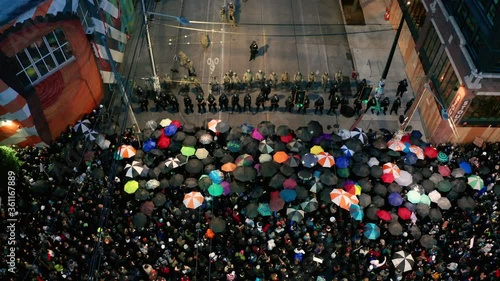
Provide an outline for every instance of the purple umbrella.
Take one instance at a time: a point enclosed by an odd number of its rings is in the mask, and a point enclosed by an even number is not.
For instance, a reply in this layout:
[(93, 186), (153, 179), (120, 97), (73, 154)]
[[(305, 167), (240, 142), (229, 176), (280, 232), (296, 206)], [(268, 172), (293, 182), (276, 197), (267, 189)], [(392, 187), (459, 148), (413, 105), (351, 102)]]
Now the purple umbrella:
[(226, 181), (223, 181), (221, 184), (221, 185), (223, 188), (223, 195), (227, 195), (230, 194), (231, 190), (230, 189), (230, 183)]
[(393, 192), (394, 193), (390, 193), (388, 197), (389, 204), (393, 206), (398, 206), (402, 205), (404, 201), (402, 197), (399, 193)]

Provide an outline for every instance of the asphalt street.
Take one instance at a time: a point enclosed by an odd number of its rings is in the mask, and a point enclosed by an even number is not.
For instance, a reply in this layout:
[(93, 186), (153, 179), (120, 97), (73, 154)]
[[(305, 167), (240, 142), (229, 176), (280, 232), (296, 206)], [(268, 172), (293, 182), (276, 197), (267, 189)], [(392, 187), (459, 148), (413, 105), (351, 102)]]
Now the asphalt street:
[[(344, 75), (344, 85), (342, 92), (352, 102), (356, 84), (349, 76), (355, 64), (344, 25), (339, 0), (275, 0), (266, 2), (251, 0), (244, 2), (240, 0), (235, 1), (237, 26), (221, 22), (220, 8), (227, 5), (229, 1), (213, 0), (200, 1), (192, 0), (164, 0), (156, 4), (153, 0), (147, 11), (168, 15), (171, 17), (156, 16), (149, 24), (154, 60), (159, 75), (163, 75), (173, 69), (178, 69), (179, 73), (173, 76), (174, 80), (180, 80), (188, 71), (178, 65), (178, 53), (182, 50), (193, 62), (199, 79), (207, 96), (209, 87), (208, 83), (215, 76), (220, 82), (225, 72), (231, 70), (237, 73), (241, 78), (246, 70), (250, 69), (254, 74), (259, 70), (265, 71), (266, 77), (273, 71), (280, 75), (285, 71), (289, 72), (292, 79), (294, 72), (301, 71), (305, 80), (309, 72), (315, 72), (317, 81), (320, 81), (323, 72), (328, 72), (331, 76), (340, 69)], [(277, 125), (286, 124), (293, 128), (304, 126), (311, 120), (318, 120), (326, 127), (333, 128), (336, 123), (341, 128), (349, 128), (355, 121), (355, 117), (349, 118), (326, 114), (329, 107), (328, 94), (323, 92), (318, 82), (316, 88), (307, 92), (311, 98), (311, 105), (306, 115), (285, 112), (285, 100), (291, 93), (287, 90), (273, 90), (280, 98), (280, 108), (278, 112), (265, 111), (256, 114), (219, 112), (215, 114), (184, 114), (182, 96), (178, 97), (180, 104), (181, 113), (173, 113), (165, 111), (156, 112), (152, 99), (149, 112), (140, 112), (139, 103), (132, 103), (140, 128), (147, 120), (156, 120), (167, 117), (200, 125), (206, 120), (216, 118), (226, 121), (233, 125), (239, 125), (245, 122), (256, 124), (265, 120), (271, 121)], [(152, 76), (152, 69), (144, 32), (136, 32), (128, 46), (133, 46), (139, 39), (139, 50), (134, 57), (130, 51), (126, 64), (134, 60), (134, 70), (136, 85), (143, 84), (140, 78)], [(382, 116), (372, 115), (364, 118), (361, 124), (364, 129), (387, 128), (394, 131), (397, 127), (396, 115), (388, 120)], [(314, 114), (314, 102), (321, 94), (325, 100), (324, 115)], [(259, 46), (259, 52), (255, 61), (249, 61), (249, 44), (255, 40)], [(201, 46), (201, 36), (206, 33), (210, 39), (210, 46), (206, 49)], [(189, 19), (190, 25), (182, 26), (172, 16), (181, 16)], [(251, 92), (253, 102), (260, 91), (255, 88)], [(196, 109), (195, 94), (190, 94)], [(239, 102), (243, 103), (243, 90)], [(174, 88), (173, 93), (177, 94), (179, 88)]]

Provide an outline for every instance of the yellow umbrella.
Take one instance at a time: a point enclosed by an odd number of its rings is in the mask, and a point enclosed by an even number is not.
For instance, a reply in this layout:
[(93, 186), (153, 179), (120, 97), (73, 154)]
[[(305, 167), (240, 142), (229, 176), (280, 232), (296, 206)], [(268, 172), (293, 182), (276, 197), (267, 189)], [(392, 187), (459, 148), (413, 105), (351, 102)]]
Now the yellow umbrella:
[(131, 180), (126, 183), (124, 187), (124, 191), (129, 194), (132, 194), (136, 192), (139, 187), (139, 183), (137, 181), (133, 180)]
[(315, 155), (319, 155), (318, 154), (325, 151), (324, 150), (321, 146), (318, 145), (314, 145), (316, 146), (311, 147), (310, 152), (311, 153)]

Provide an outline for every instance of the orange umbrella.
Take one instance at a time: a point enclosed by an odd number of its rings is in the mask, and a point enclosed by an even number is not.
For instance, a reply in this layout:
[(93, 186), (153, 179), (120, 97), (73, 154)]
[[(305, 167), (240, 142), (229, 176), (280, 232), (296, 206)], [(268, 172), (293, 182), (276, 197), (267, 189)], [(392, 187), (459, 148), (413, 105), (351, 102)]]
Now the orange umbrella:
[(318, 160), (318, 164), (322, 166), (327, 168), (332, 167), (335, 163), (334, 156), (327, 152), (320, 152), (317, 156)]
[(192, 191), (192, 192), (185, 194), (183, 202), (186, 207), (191, 209), (195, 209), (202, 205), (204, 201), (204, 198), (200, 192), (196, 192)]
[(234, 163), (230, 162), (228, 162), (221, 166), (221, 170), (225, 172), (233, 172), (236, 168), (237, 167)]
[(388, 148), (394, 151), (403, 151), (406, 147), (405, 143), (399, 140), (390, 140), (387, 144)]
[(331, 193), (330, 192), (330, 197), (333, 203), (346, 210), (349, 210), (351, 204), (358, 204), (359, 200), (357, 199), (356, 195), (350, 193), (342, 189), (333, 189)]
[(383, 168), (383, 173), (386, 174), (392, 174), (394, 178), (395, 179), (399, 177), (401, 172), (400, 168), (395, 164), (393, 163), (387, 162), (389, 163), (385, 163), (382, 168)]
[(423, 160), (425, 158), (424, 151), (423, 149), (418, 146), (415, 145), (411, 145), (409, 148), (410, 152), (412, 152), (416, 154), (417, 158)]
[(205, 236), (210, 239), (213, 239), (215, 235), (215, 234), (211, 229), (207, 229)]
[(123, 158), (129, 158), (133, 157), (136, 153), (136, 150), (133, 146), (129, 145), (121, 145), (118, 149), (118, 154)]
[(282, 151), (278, 151), (273, 155), (273, 159), (276, 163), (280, 163), (280, 164), (285, 162), (289, 157), (289, 156), (286, 152)]

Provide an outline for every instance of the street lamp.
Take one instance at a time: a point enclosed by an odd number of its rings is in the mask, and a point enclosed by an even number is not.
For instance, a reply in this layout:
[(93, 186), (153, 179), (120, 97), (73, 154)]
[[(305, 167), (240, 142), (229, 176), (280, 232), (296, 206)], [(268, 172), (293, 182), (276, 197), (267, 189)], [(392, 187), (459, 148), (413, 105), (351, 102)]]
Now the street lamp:
[(155, 92), (161, 92), (161, 87), (159, 79), (156, 68), (152, 47), (150, 34), (149, 32), (148, 15), (156, 15), (164, 17), (173, 18), (177, 20), (181, 25), (189, 25), (189, 20), (183, 17), (174, 16), (170, 15), (163, 14), (151, 12), (147, 12), (144, 0), (141, 0), (142, 7), (143, 11), (144, 23), (145, 27), (148, 50), (150, 58), (152, 70), (152, 77), (148, 79), (151, 83)]

